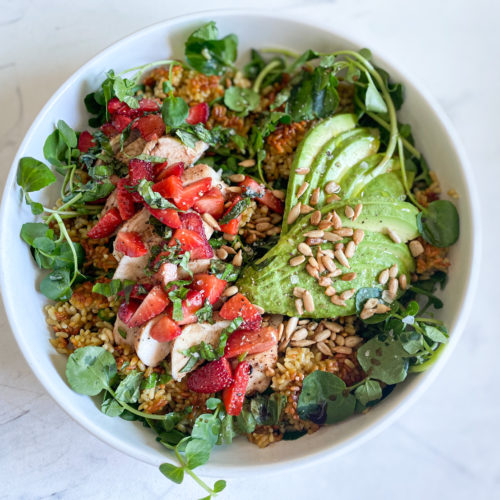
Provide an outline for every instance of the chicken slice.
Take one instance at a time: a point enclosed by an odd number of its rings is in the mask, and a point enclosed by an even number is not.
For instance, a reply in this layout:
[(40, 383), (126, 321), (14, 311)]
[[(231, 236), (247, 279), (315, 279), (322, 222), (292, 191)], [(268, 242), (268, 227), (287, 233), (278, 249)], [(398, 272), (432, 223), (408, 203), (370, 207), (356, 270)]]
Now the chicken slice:
[(106, 213), (113, 208), (118, 208), (117, 194), (117, 190), (115, 188), (109, 195), (103, 208), (100, 214), (101, 217)]
[(116, 152), (116, 158), (123, 163), (128, 164), (131, 159), (140, 155), (143, 151), (147, 143), (142, 137), (138, 137), (138, 138), (134, 140), (124, 147), (122, 151)]
[[(173, 341), (171, 356), (171, 373), (173, 378), (178, 381), (182, 379), (186, 374), (181, 371), (190, 358), (181, 352), (187, 349), (202, 342), (216, 346), (218, 342), (223, 329), (227, 327), (230, 323), (229, 321), (219, 321), (213, 324), (203, 323), (197, 323), (185, 326), (182, 331), (182, 334)], [(199, 362), (193, 369), (198, 366)]]
[(149, 260), (149, 254), (139, 257), (133, 257), (123, 256), (120, 260), (113, 276), (113, 279), (138, 281), (140, 279), (146, 276), (144, 272)]
[(117, 317), (114, 324), (113, 333), (115, 344), (121, 345), (125, 344), (133, 346), (135, 336), (139, 329), (137, 328), (127, 326), (119, 317)]
[(166, 158), (169, 165), (179, 162), (183, 162), (187, 167), (197, 161), (208, 148), (208, 145), (202, 141), (198, 141), (193, 148), (186, 146), (179, 140), (170, 136), (166, 136), (155, 141), (151, 141), (146, 144), (143, 150), (144, 154)]
[(271, 381), (271, 377), (266, 374), (267, 371), (274, 368), (276, 364), (278, 356), (278, 350), (277, 346), (273, 346), (272, 348), (266, 351), (248, 356), (244, 359), (251, 365), (251, 371), (248, 384), (247, 386), (246, 395), (250, 395), (256, 392), (264, 392), (268, 387)]
[(155, 367), (167, 356), (171, 349), (172, 342), (159, 342), (151, 337), (151, 329), (163, 315), (159, 315), (149, 321), (136, 332), (134, 339), (134, 345), (136, 353), (139, 358), (146, 366)]

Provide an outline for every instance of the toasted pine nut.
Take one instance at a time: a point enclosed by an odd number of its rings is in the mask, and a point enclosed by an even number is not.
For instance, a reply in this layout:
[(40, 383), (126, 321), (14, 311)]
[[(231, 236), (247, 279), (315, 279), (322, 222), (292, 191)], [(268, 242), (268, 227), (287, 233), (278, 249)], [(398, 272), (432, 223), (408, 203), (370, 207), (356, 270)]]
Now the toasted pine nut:
[(238, 287), (234, 285), (225, 289), (222, 295), (226, 297), (229, 297), (235, 295), (237, 292), (238, 294)]

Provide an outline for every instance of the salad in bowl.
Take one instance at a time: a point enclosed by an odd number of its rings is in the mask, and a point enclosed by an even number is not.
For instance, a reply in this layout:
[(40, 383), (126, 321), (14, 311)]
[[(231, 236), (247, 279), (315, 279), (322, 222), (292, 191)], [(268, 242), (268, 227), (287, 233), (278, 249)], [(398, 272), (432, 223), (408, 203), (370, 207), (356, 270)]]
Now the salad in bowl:
[[(371, 409), (412, 373), (426, 370), (440, 355), (448, 340), (447, 327), (432, 314), (444, 305), (434, 292), (445, 286), (449, 267), (448, 250), (459, 238), (459, 216), (454, 204), (441, 198), (440, 182), (414, 144), (411, 125), (398, 122), (397, 112), (404, 101), (404, 88), (374, 63), (369, 50), (306, 51), (299, 55), (284, 49), (252, 49), (247, 65), (236, 67), (238, 39), (234, 33), (221, 37), (213, 21), (199, 27), (186, 39), (184, 57), (153, 62), (117, 74), (110, 68), (99, 88), (85, 97), (90, 127), (76, 131), (61, 119), (43, 144), (44, 159), (22, 157), (16, 180), (37, 221), (24, 223), (19, 231), (44, 275), (38, 289), (51, 301), (45, 308), (55, 350), (67, 356), (66, 375), (69, 386), (80, 395), (99, 396), (99, 407), (106, 416), (140, 422), (152, 431), (171, 459), (160, 466), (161, 473), (179, 484), (188, 473), (213, 497), (225, 487), (223, 479), (207, 486), (193, 470), (207, 462), (213, 449), (242, 436), (262, 448), (282, 440), (307, 439), (307, 435)], [(31, 194), (59, 183), (59, 199), (51, 206), (43, 206)]]

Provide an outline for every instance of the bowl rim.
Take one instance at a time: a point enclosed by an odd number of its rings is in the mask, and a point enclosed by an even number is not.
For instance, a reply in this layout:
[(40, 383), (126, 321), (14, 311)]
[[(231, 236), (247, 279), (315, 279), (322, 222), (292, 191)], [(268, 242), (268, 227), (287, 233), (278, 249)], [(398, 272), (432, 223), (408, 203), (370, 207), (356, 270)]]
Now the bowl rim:
[[(424, 393), (439, 374), (459, 341), (472, 308), (472, 298), (479, 280), (479, 257), (482, 245), (479, 202), (475, 182), (465, 150), (448, 116), (425, 86), (400, 63), (395, 64), (370, 41), (375, 57), (381, 64), (395, 68), (431, 108), (447, 135), (459, 159), (461, 173), (464, 177), (470, 208), (471, 229), (474, 239), (474, 244), (471, 249), (471, 259), (460, 309), (455, 317), (455, 325), (447, 347), (432, 368), (419, 375), (420, 380), (417, 386), (391, 409), (382, 415), (370, 425), (338, 444), (318, 451), (312, 451), (296, 458), (284, 459), (276, 463), (261, 465), (257, 463), (243, 466), (235, 465), (222, 467), (208, 464), (200, 468), (202, 474), (208, 476), (220, 475), (222, 469), (226, 477), (241, 477), (253, 471), (266, 475), (285, 469), (289, 470), (316, 464), (328, 457), (335, 458), (351, 450), (379, 434), (399, 418)], [(93, 65), (126, 40), (142, 36), (151, 31), (173, 28), (179, 22), (202, 20), (208, 16), (224, 17), (252, 15), (280, 21), (290, 21), (310, 29), (321, 30), (360, 47), (366, 46), (362, 37), (348, 33), (341, 28), (327, 26), (325, 21), (300, 21), (293, 12), (277, 14), (263, 9), (241, 8), (205, 10), (177, 16), (155, 23), (135, 31), (113, 42), (90, 58), (59, 86), (39, 112), (26, 133), (16, 152), (2, 193), (0, 211), (0, 269), (6, 268), (6, 228), (7, 206), (6, 200), (10, 190), (14, 188), (18, 162), (28, 144), (32, 141), (34, 133), (60, 95)], [(0, 272), (0, 293), (11, 330), (25, 360), (41, 384), (58, 405), (76, 422), (103, 442), (132, 457), (156, 466), (159, 461), (153, 460), (150, 455), (119, 439), (100, 427), (90, 418), (65, 405), (65, 399), (60, 393), (38, 364), (21, 332), (16, 316), (15, 307), (9, 296), (3, 272)]]

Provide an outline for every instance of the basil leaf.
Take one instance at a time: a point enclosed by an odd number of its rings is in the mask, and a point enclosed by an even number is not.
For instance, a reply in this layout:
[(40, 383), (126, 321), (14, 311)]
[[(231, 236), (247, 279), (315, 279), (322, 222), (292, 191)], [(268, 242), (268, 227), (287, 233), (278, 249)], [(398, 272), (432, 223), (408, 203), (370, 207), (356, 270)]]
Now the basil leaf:
[(251, 202), (250, 198), (243, 198), (236, 203), (229, 211), (226, 215), (225, 215), (219, 220), (219, 224), (226, 224), (240, 215), (250, 206)]
[(56, 181), (56, 177), (52, 171), (43, 163), (31, 157), (24, 157), (20, 159), (17, 175), (17, 183), (26, 193), (31, 192), (38, 191)]
[(211, 397), (205, 402), (207, 409), (211, 410), (215, 410), (217, 407), (221, 402), (221, 400), (220, 399)]
[[(93, 285), (92, 292), (100, 294), (108, 297), (117, 295), (123, 288), (122, 281), (118, 279), (114, 279), (109, 282), (101, 283), (96, 283)], [(136, 282), (131, 282), (134, 283)]]
[(455, 205), (449, 201), (445, 200), (437, 200), (429, 204), (417, 217), (417, 221), (418, 229), (424, 239), (432, 245), (441, 248), (453, 245), (459, 238), (460, 227), (459, 216)]
[(69, 384), (73, 390), (80, 394), (92, 396), (99, 394), (102, 390), (110, 388), (112, 378), (116, 375), (117, 371), (116, 363), (113, 355), (101, 347), (93, 346), (88, 346), (77, 349), (69, 356), (66, 367), (66, 376)]
[(207, 322), (211, 324), (215, 323), (214, 322), (213, 317), (213, 309), (211, 304), (208, 299), (206, 299), (204, 305), (198, 310), (195, 313), (199, 323)]
[(182, 467), (178, 467), (172, 464), (164, 463), (160, 465), (159, 469), (162, 474), (172, 481), (177, 484), (181, 484), (183, 480), (184, 476), (184, 470)]
[(170, 202), (159, 193), (152, 190), (153, 182), (145, 179), (142, 179), (137, 187), (137, 191), (142, 197), (147, 204), (153, 208), (157, 209), (161, 209), (172, 208), (178, 210), (176, 206)]

